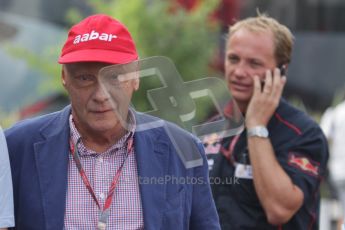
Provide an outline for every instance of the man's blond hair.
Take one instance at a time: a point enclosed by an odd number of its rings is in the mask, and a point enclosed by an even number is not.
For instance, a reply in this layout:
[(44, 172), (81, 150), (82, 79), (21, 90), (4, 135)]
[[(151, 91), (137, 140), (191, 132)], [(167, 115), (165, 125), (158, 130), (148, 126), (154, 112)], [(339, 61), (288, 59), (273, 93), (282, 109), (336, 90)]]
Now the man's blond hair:
[(270, 31), (273, 35), (274, 40), (275, 44), (275, 49), (274, 53), (277, 64), (278, 65), (288, 64), (290, 62), (294, 37), (289, 29), (285, 26), (281, 24), (275, 19), (263, 14), (258, 13), (258, 16), (254, 17), (250, 17), (243, 20), (238, 21), (233, 25), (229, 27), (229, 34), (228, 39), (230, 39), (233, 34), (239, 30), (243, 28), (255, 32), (261, 32)]

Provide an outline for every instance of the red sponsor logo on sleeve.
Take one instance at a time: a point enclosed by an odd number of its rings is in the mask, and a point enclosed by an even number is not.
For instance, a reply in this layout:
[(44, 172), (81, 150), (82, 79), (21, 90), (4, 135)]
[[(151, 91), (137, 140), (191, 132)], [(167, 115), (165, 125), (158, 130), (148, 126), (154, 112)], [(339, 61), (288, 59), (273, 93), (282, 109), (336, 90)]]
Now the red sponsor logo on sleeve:
[(289, 157), (288, 161), (289, 165), (291, 165), (307, 173), (308, 174), (315, 176), (318, 176), (319, 174), (319, 163), (313, 161), (307, 157), (303, 156), (293, 153), (289, 153)]

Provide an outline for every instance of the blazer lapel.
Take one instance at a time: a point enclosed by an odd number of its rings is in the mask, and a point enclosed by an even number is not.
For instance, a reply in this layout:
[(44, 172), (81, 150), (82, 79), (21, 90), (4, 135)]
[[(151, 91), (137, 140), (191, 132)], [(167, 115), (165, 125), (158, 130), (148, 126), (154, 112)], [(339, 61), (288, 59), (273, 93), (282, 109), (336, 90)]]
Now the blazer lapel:
[(70, 112), (70, 107), (68, 106), (48, 124), (40, 130), (44, 139), (42, 141), (34, 143), (35, 161), (37, 169), (42, 197), (42, 204), (46, 221), (45, 229), (63, 229), (66, 196), (69, 144), (69, 126), (68, 119)]
[(143, 132), (136, 132), (134, 137), (136, 158), (138, 167), (140, 192), (144, 218), (144, 223), (145, 229), (161, 229), (162, 220), (162, 216), (165, 206), (166, 184), (164, 180), (168, 170), (169, 150), (169, 146), (166, 140), (160, 140), (156, 132), (145, 131)]

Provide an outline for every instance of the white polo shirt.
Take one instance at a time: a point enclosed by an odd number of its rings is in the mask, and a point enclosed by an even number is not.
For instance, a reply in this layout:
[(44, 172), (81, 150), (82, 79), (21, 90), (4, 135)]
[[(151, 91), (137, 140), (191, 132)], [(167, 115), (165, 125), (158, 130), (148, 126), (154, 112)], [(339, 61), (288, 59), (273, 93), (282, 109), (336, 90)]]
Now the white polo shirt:
[(329, 167), (330, 173), (333, 179), (337, 181), (345, 180), (345, 172), (344, 168), (345, 164), (345, 100), (337, 106), (336, 107), (327, 109), (323, 115), (321, 119), (320, 125), (326, 136), (329, 140), (330, 157), (329, 162)]
[(0, 126), (0, 228), (14, 227), (13, 193), (12, 189), (12, 185), (11, 170), (9, 161), (8, 152), (6, 141), (2, 128)]

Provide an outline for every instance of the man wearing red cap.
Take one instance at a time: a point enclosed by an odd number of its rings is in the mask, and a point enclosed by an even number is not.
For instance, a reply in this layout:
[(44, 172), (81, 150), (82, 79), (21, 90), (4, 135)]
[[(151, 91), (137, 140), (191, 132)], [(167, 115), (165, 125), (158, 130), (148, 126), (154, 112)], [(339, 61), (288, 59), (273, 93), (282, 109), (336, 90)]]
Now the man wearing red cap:
[[(119, 78), (131, 74), (114, 75), (118, 66), (136, 67), (138, 56), (134, 43), (127, 29), (119, 22), (106, 15), (92, 15), (71, 28), (59, 59), (62, 69), (62, 83), (70, 97), (71, 105), (59, 112), (21, 122), (6, 131), (13, 175), (16, 228), (21, 229), (158, 229), (220, 229), (208, 181), (208, 171), (202, 145), (190, 134), (165, 121), (135, 112), (129, 105), (132, 94), (139, 86), (139, 78), (135, 75), (123, 79)], [(185, 168), (175, 149), (166, 128), (175, 135), (182, 137), (195, 147), (202, 157), (203, 165), (190, 168)], [(204, 183), (173, 183), (172, 178), (195, 178)]]

